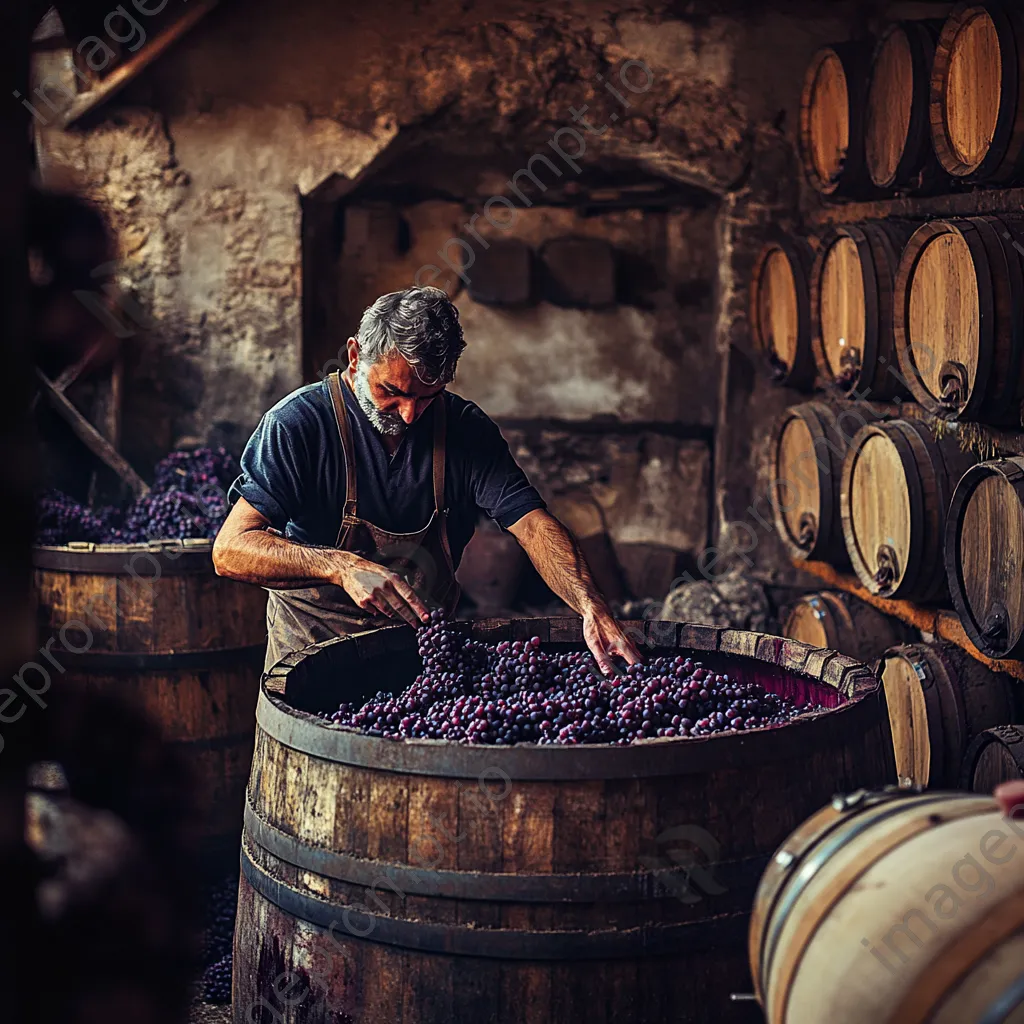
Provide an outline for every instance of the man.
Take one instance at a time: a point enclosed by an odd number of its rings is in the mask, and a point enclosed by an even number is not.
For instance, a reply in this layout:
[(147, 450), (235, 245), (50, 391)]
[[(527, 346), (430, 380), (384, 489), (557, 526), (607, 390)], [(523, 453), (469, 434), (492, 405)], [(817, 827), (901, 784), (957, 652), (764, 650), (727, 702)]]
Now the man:
[(216, 573), (269, 589), (267, 669), (292, 651), (332, 637), (403, 620), (414, 626), (427, 622), (432, 606), (454, 611), (460, 592), (453, 576), (481, 509), (516, 538), (551, 589), (582, 617), (586, 642), (604, 674), (614, 671), (612, 657), (639, 662), (639, 653), (615, 620), (571, 534), (550, 513), (513, 458), (497, 427), (476, 405), (446, 390), (465, 345), (457, 310), (441, 289), (415, 287), (384, 295), (363, 313), (357, 336), (347, 339), (347, 369), (293, 392), (266, 413), (242, 455), (242, 474), (230, 490), (231, 510), (215, 541), (213, 556)]

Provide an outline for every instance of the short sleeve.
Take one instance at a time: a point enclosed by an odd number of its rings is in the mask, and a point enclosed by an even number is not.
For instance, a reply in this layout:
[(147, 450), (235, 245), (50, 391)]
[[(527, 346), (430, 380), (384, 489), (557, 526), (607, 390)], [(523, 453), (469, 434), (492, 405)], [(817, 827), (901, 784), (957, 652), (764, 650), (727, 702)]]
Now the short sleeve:
[(285, 414), (287, 407), (274, 409), (265, 414), (243, 451), (240, 462), (242, 472), (229, 489), (228, 501), (232, 506), (242, 497), (267, 519), (273, 527), (282, 530), (301, 513), (305, 502), (304, 481), (312, 479), (308, 456), (308, 447), (300, 419)]
[(472, 403), (467, 403), (462, 424), (470, 459), (470, 476), (472, 492), (476, 505), (500, 526), (506, 530), (530, 511), (546, 508), (546, 504), (525, 473), (515, 460), (496, 424)]

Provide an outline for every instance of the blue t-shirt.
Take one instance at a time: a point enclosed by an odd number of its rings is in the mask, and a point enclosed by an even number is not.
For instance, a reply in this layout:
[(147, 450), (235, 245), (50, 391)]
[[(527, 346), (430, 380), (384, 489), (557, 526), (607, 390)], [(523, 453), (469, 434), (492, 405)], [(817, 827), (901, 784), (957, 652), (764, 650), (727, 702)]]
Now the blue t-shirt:
[[(264, 415), (241, 456), (242, 473), (228, 490), (231, 505), (241, 496), (287, 537), (304, 544), (334, 546), (340, 525), (346, 490), (346, 472), (329, 387), (324, 381), (304, 386), (284, 398)], [(456, 567), (482, 511), (506, 529), (530, 511), (546, 505), (513, 458), (497, 426), (477, 405), (447, 390), (441, 395), (447, 406), (445, 501), (449, 509), (448, 540)], [(342, 384), (353, 440), (357, 477), (358, 516), (391, 533), (417, 532), (426, 525), (434, 508), (432, 475), (433, 415), (430, 406), (408, 430), (392, 459), (348, 385)]]

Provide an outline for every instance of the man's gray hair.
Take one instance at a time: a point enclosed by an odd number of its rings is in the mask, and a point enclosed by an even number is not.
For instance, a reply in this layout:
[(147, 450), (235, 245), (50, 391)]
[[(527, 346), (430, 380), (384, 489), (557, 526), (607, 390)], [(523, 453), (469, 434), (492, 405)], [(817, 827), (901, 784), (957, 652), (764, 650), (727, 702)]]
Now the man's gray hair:
[(458, 311), (442, 289), (428, 287), (413, 287), (383, 295), (364, 311), (358, 331), (360, 354), (372, 365), (395, 350), (412, 366), (417, 376), (424, 384), (449, 383), (454, 377), (457, 361), (465, 346)]

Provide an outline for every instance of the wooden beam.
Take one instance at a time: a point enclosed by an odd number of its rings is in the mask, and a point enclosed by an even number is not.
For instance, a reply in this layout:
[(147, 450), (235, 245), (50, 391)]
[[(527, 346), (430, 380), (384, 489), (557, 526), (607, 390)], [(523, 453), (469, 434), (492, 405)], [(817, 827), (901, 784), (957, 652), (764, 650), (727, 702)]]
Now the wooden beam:
[(62, 392), (40, 371), (36, 368), (36, 375), (45, 396), (57, 412), (66, 420), (83, 443), (121, 477), (138, 498), (149, 492), (149, 487), (120, 454), (74, 406)]
[(883, 612), (936, 637), (950, 642), (960, 647), (973, 657), (995, 671), (1003, 672), (1018, 680), (1024, 680), (1024, 662), (1011, 660), (996, 660), (983, 655), (968, 638), (955, 612), (947, 608), (918, 606), (910, 602), (883, 598), (871, 593), (853, 575), (840, 572), (830, 565), (822, 562), (796, 560), (794, 565), (814, 575), (830, 589), (841, 590), (853, 595)]
[(925, 197), (906, 197), (874, 201), (821, 204), (805, 210), (805, 221), (810, 226), (827, 226), (893, 218), (901, 218), (925, 220), (938, 218), (972, 216), (991, 214), (1018, 214), (1024, 206), (1024, 188), (1005, 188), (1001, 189), (977, 189), (967, 192)]
[(218, 4), (219, 0), (194, 0), (185, 14), (99, 82), (96, 87), (79, 95), (66, 112), (62, 121), (62, 127), (66, 128), (89, 112), (97, 108), (126, 86)]

